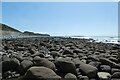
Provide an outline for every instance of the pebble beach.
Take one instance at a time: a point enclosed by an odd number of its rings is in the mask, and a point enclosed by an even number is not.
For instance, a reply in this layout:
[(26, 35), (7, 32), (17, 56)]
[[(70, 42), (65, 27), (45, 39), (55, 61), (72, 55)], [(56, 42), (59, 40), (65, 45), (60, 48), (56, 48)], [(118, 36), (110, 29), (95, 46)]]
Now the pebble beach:
[(35, 38), (28, 38), (8, 39), (3, 39), (2, 42), (2, 49), (0, 52), (0, 58), (1, 76), (1, 80), (120, 80), (120, 45), (118, 44), (106, 43), (96, 42), (92, 42), (91, 43), (89, 39), (67, 38), (61, 37), (41, 37), (37, 38), (33, 37)]

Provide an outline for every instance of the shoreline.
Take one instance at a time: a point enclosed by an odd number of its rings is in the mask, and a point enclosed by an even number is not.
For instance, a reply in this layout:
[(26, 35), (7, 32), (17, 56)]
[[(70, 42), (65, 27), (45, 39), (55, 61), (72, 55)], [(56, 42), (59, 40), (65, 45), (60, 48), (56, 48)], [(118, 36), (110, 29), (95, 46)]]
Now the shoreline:
[[(107, 36), (107, 37), (106, 39), (103, 35), (104, 38), (102, 38), (102, 35), (100, 39), (99, 36), (88, 37), (86, 36), (87, 37), (82, 36), (78, 37), (64, 36), (20, 36), (18, 37), (14, 37), (10, 38), (12, 37), (8, 38), (5, 38), (1, 37), (0, 40), (4, 40), (5, 39), (9, 40), (12, 39), (19, 39), (30, 38), (28, 39), (33, 38), (57, 38), (55, 39), (65, 38), (78, 39), (84, 39), (89, 41), (90, 42), (102, 43), (109, 44), (116, 44), (120, 45), (120, 42), (118, 37), (113, 37)], [(96, 39), (96, 37), (97, 37), (97, 38)]]

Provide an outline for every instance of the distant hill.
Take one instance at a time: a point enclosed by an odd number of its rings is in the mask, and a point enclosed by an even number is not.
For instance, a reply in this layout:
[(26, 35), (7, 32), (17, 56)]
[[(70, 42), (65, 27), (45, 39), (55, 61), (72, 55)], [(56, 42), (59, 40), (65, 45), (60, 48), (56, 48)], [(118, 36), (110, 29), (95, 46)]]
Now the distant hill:
[(48, 34), (43, 34), (31, 32), (28, 31), (22, 32), (9, 26), (5, 24), (0, 23), (0, 39), (1, 37), (4, 38), (16, 38), (21, 37), (19, 38), (26, 37), (34, 37), (47, 36), (51, 36)]
[(19, 35), (23, 33), (21, 32), (20, 31), (9, 26), (5, 24), (0, 23), (0, 30), (1, 34), (0, 32), (0, 38), (15, 38), (19, 36)]
[(43, 36), (51, 36), (48, 34), (43, 34), (37, 33), (26, 31), (22, 33), (26, 35), (30, 35)]
[(20, 31), (11, 27), (7, 25), (3, 24), (0, 23), (0, 29), (2, 29), (4, 31), (8, 31), (17, 32), (22, 33)]

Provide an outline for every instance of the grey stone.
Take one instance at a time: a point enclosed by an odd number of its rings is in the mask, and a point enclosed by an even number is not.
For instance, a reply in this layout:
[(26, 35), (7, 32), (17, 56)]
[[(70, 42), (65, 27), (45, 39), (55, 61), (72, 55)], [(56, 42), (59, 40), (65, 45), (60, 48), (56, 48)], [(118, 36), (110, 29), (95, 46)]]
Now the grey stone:
[(32, 65), (33, 67), (33, 62), (29, 60), (23, 60), (18, 68), (18, 72), (22, 75), (26, 73), (27, 69), (29, 69)]
[(112, 78), (119, 78), (120, 80), (120, 72), (115, 72), (112, 74)]
[(100, 68), (101, 72), (111, 72), (111, 67), (108, 65), (101, 65)]
[(64, 80), (77, 80), (77, 78), (74, 74), (70, 73), (67, 73), (64, 78)]
[(86, 64), (82, 62), (81, 62), (79, 67), (81, 71), (85, 74), (90, 78), (96, 78), (97, 76), (98, 69), (95, 67), (88, 64)]
[(111, 78), (111, 77), (110, 73), (106, 72), (99, 72), (97, 73), (100, 80), (110, 80)]
[(77, 73), (75, 65), (71, 59), (69, 58), (58, 58), (55, 63), (57, 69), (64, 74), (71, 73), (75, 75), (77, 75)]
[(99, 68), (99, 67), (101, 63), (96, 61), (93, 61), (88, 64), (91, 65), (97, 68)]
[(29, 69), (28, 70), (25, 75), (23, 79), (24, 80), (61, 80), (61, 77), (57, 75), (54, 71), (46, 67), (32, 67)]
[(51, 69), (55, 71), (56, 69), (55, 64), (52, 62), (44, 58), (39, 58), (39, 57), (35, 59), (34, 60), (34, 65), (37, 66), (43, 66)]
[(112, 68), (111, 73), (113, 74), (115, 72), (120, 72), (120, 69), (114, 68)]
[(105, 65), (108, 65), (113, 68), (120, 68), (120, 65), (108, 59), (104, 58), (100, 58), (100, 62)]

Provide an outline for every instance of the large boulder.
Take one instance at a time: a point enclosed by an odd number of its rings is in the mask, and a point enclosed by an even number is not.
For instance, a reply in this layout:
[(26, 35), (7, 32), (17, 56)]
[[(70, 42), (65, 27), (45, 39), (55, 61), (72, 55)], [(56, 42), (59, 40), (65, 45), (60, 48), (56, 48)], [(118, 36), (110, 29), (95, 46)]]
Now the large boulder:
[(8, 67), (10, 67), (12, 71), (16, 71), (19, 65), (20, 65), (20, 61), (18, 59), (14, 58), (13, 57), (10, 61), (10, 66)]
[(55, 64), (52, 62), (44, 58), (37, 57), (35, 58), (34, 59), (34, 65), (37, 66), (43, 66), (51, 69), (55, 71), (56, 69)]
[(15, 54), (11, 56), (17, 58), (20, 62), (23, 61), (23, 54), (21, 53), (17, 53), (19, 54)]
[(82, 62), (80, 62), (80, 67), (79, 65), (80, 70), (90, 78), (97, 78), (97, 74), (98, 70), (97, 68), (88, 64), (86, 64)]
[(108, 59), (104, 58), (100, 58), (100, 62), (105, 65), (108, 65), (113, 68), (120, 68), (120, 65)]
[(24, 80), (61, 80), (61, 77), (57, 75), (54, 71), (46, 67), (32, 67), (29, 69), (28, 70), (25, 75), (23, 79)]
[(26, 73), (26, 72), (33, 64), (33, 62), (29, 60), (23, 60), (18, 68), (18, 72), (22, 75)]
[(69, 58), (58, 58), (55, 63), (56, 67), (58, 70), (60, 72), (64, 74), (71, 73), (75, 75), (77, 75), (77, 73), (75, 65), (71, 59)]
[(80, 75), (78, 76), (78, 80), (90, 80), (88, 76), (84, 76)]
[(119, 78), (120, 80), (120, 72), (116, 72), (112, 74), (112, 78)]
[(111, 72), (111, 67), (108, 65), (101, 65), (100, 68), (101, 71), (104, 72)]
[(2, 66), (2, 71), (5, 72), (10, 70), (11, 71), (16, 71), (18, 66), (20, 65), (19, 60), (15, 59), (17, 58), (13, 58), (9, 61), (4, 61), (0, 63)]
[(110, 80), (111, 76), (110, 73), (106, 72), (99, 72), (97, 73), (100, 80)]
[(111, 69), (111, 74), (113, 74), (115, 72), (120, 72), (120, 69), (114, 68)]
[(64, 76), (64, 80), (77, 80), (77, 78), (74, 74), (70, 73), (68, 73)]
[(2, 71), (3, 73), (10, 70), (10, 61), (2, 61), (1, 63), (0, 61), (0, 66), (2, 69)]
[(37, 61), (38, 60), (42, 58), (39, 56), (35, 56), (33, 59), (33, 61)]

